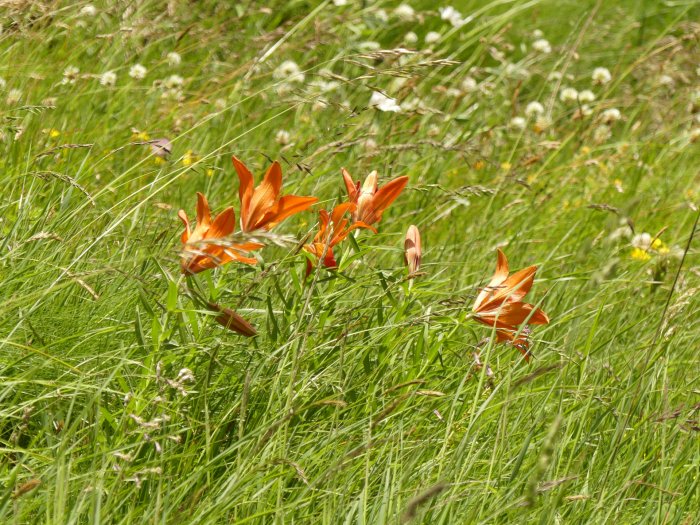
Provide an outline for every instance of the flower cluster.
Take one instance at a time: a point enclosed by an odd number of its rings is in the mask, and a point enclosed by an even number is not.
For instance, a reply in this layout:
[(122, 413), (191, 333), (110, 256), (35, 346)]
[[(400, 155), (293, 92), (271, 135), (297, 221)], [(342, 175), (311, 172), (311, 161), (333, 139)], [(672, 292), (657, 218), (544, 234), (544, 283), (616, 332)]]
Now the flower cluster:
[[(319, 200), (315, 197), (282, 195), (282, 168), (276, 160), (268, 168), (261, 182), (256, 188), (253, 175), (241, 160), (233, 156), (232, 161), (239, 180), (240, 233), (236, 233), (235, 211), (232, 206), (225, 209), (212, 220), (209, 204), (204, 194), (197, 192), (196, 221), (194, 227), (183, 209), (177, 214), (186, 228), (181, 236), (182, 249), (181, 268), (183, 274), (189, 276), (233, 262), (255, 265), (258, 260), (250, 254), (265, 247), (263, 232), (268, 232), (290, 216), (307, 210)], [(317, 266), (331, 270), (339, 268), (334, 249), (355, 230), (369, 230), (375, 233), (385, 211), (400, 195), (408, 183), (408, 176), (400, 176), (379, 187), (378, 172), (373, 170), (363, 181), (355, 181), (347, 169), (342, 168), (341, 172), (348, 200), (337, 205), (332, 210), (320, 209), (318, 228), (311, 242), (302, 246), (307, 255), (306, 270), (307, 279)], [(522, 301), (533, 284), (536, 267), (532, 266), (509, 275), (508, 263), (504, 253), (498, 249), (498, 262), (496, 272), (487, 287), (478, 294), (471, 313), (474, 319), (495, 329), (497, 342), (509, 342), (529, 358), (529, 325), (549, 323), (549, 318), (542, 310)], [(250, 337), (257, 335), (255, 328), (233, 310), (208, 300), (203, 303), (216, 314), (215, 321), (238, 334)], [(422, 253), (420, 232), (414, 224), (408, 228), (404, 243), (405, 259), (409, 281), (419, 275)]]

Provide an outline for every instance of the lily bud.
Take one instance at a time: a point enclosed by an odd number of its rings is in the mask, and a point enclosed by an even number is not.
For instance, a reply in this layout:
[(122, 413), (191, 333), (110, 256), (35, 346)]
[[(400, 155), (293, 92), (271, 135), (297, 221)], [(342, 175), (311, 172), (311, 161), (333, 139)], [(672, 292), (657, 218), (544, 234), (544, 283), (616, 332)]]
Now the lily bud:
[(405, 253), (405, 262), (409, 271), (409, 276), (412, 276), (418, 272), (420, 268), (421, 258), (422, 253), (420, 233), (418, 229), (415, 225), (411, 225), (408, 229), (405, 239), (404, 245)]
[(209, 303), (208, 305), (211, 310), (220, 313), (215, 317), (215, 321), (224, 327), (241, 335), (248, 337), (252, 337), (257, 335), (257, 332), (251, 324), (230, 308), (223, 308), (214, 303)]

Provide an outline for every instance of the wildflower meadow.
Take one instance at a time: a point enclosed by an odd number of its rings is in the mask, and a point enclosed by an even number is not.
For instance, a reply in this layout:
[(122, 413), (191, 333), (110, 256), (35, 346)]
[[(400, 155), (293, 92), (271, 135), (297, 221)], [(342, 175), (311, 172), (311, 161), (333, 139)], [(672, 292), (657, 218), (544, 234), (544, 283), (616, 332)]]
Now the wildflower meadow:
[(0, 524), (432, 524), (509, 523), (700, 525), (700, 233), (700, 2), (692, 0), (457, 0), (442, 5), (424, 0), (214, 1), (117, 0), (100, 2), (4, 0), (0, 6)]

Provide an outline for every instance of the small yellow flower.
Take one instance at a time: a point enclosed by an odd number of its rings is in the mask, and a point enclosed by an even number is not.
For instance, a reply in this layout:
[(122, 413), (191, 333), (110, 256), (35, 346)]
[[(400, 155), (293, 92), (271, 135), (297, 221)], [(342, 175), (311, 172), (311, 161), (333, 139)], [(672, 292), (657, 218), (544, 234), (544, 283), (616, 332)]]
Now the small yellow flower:
[(509, 171), (512, 167), (512, 164), (509, 162), (503, 162), (501, 165), (501, 169), (505, 171)]
[(659, 238), (655, 238), (651, 245), (651, 248), (656, 251), (660, 254), (665, 255), (669, 253), (670, 251), (669, 247)]
[(132, 140), (135, 141), (146, 141), (150, 140), (150, 137), (147, 132), (143, 131), (135, 131), (132, 135)]
[(191, 150), (187, 150), (187, 151), (183, 157), (182, 162), (183, 166), (188, 167), (195, 163), (198, 159), (198, 156)]
[(591, 149), (590, 147), (586, 146), (582, 146), (580, 149), (580, 153), (584, 155), (586, 155), (590, 153)]
[(206, 175), (210, 177), (214, 175), (215, 171), (213, 169), (209, 168), (206, 171)]
[(60, 136), (61, 135), (60, 131), (55, 129), (51, 129), (49, 132), (49, 137), (52, 138), (56, 138)]
[(639, 248), (634, 248), (631, 253), (631, 257), (636, 260), (642, 261), (646, 261), (650, 259), (651, 259), (651, 257), (647, 251), (643, 249)]
[(166, 163), (166, 161), (164, 158), (158, 157), (154, 157), (154, 163), (157, 165), (162, 165)]
[(474, 164), (474, 169), (478, 171), (483, 169), (485, 166), (485, 162), (482, 160), (477, 160)]

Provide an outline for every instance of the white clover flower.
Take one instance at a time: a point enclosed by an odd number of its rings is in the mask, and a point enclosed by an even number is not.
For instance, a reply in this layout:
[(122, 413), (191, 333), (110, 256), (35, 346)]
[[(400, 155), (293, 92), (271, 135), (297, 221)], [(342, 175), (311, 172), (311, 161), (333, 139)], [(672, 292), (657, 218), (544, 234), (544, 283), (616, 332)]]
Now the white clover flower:
[(89, 4), (88, 4), (84, 6), (83, 6), (80, 11), (80, 15), (93, 17), (97, 14), (97, 10), (93, 5)]
[(539, 29), (534, 29), (532, 33), (532, 37), (535, 39), (542, 39), (544, 36), (544, 32)]
[(11, 89), (8, 93), (6, 101), (7, 105), (13, 105), (18, 104), (22, 97), (22, 92), (18, 89)]
[(547, 77), (548, 82), (549, 81), (558, 81), (562, 79), (563, 77), (562, 73), (557, 71), (552, 71), (554, 72), (549, 73)]
[(316, 98), (312, 106), (312, 111), (320, 111), (324, 109), (330, 105), (328, 101), (325, 98), (319, 97), (317, 98)]
[(333, 0), (333, 4), (336, 6), (344, 6), (348, 4), (348, 1), (346, 0)]
[(100, 84), (104, 86), (113, 86), (116, 84), (117, 76), (115, 72), (111, 71), (107, 71), (100, 76), (99, 79)]
[(536, 51), (542, 53), (547, 54), (551, 53), (552, 49), (550, 43), (545, 39), (537, 39), (532, 44), (532, 48)]
[(401, 107), (402, 111), (415, 111), (420, 108), (422, 104), (420, 99), (417, 97), (413, 97), (403, 101)]
[(288, 145), (290, 142), (291, 136), (289, 132), (285, 130), (279, 130), (276, 134), (275, 136), (275, 140), (278, 144), (283, 145)]
[(280, 96), (284, 96), (289, 95), (292, 91), (292, 85), (286, 82), (282, 82), (276, 86), (275, 89), (276, 93)]
[(383, 112), (397, 112), (401, 111), (401, 107), (394, 98), (389, 97), (377, 91), (373, 91), (369, 102), (369, 106), (377, 109)]
[(525, 80), (530, 77), (530, 73), (528, 69), (517, 64), (509, 63), (505, 66), (504, 71), (505, 74), (508, 78)]
[(375, 51), (381, 49), (381, 45), (377, 42), (373, 41), (365, 41), (358, 44), (358, 48), (363, 51), (367, 52), (368, 51)]
[(440, 15), (442, 20), (450, 22), (451, 25), (455, 27), (460, 27), (466, 23), (466, 20), (462, 17), (461, 13), (452, 7), (450, 6), (439, 8)]
[(416, 33), (411, 31), (404, 36), (404, 42), (412, 44), (417, 42), (418, 41), (418, 37)]
[(590, 90), (584, 90), (578, 93), (578, 100), (582, 103), (589, 103), (594, 101), (596, 97), (594, 93)]
[(671, 89), (675, 86), (675, 82), (673, 78), (671, 76), (667, 75), (661, 75), (657, 80), (658, 85), (664, 87)]
[(593, 112), (589, 105), (585, 104), (583, 104), (578, 108), (577, 108), (573, 116), (573, 120), (589, 117)]
[(184, 95), (181, 89), (175, 88), (171, 88), (173, 89), (168, 89), (164, 91), (161, 95), (161, 100), (165, 100), (184, 101)]
[(181, 62), (181, 55), (178, 53), (173, 51), (168, 53), (166, 58), (167, 58), (168, 63), (171, 67), (175, 67), (179, 65)]
[(129, 77), (139, 80), (145, 78), (147, 70), (143, 65), (137, 63), (130, 68), (129, 73)]
[(643, 233), (635, 235), (632, 239), (631, 243), (632, 247), (641, 249), (646, 250), (650, 249), (652, 244), (652, 237), (649, 233), (643, 232)]
[(305, 79), (305, 75), (295, 61), (287, 60), (281, 63), (273, 73), (273, 77), (278, 80), (285, 80), (289, 82), (297, 82), (302, 83)]
[(74, 84), (78, 77), (79, 73), (79, 69), (74, 66), (69, 66), (64, 69), (63, 75), (62, 84)]
[(594, 130), (593, 137), (594, 142), (598, 143), (602, 143), (606, 141), (610, 138), (611, 134), (610, 128), (604, 125), (600, 125)]
[(467, 76), (461, 81), (460, 86), (461, 90), (465, 93), (470, 93), (476, 91), (478, 88), (478, 83), (473, 77)]
[(228, 107), (228, 104), (225, 98), (217, 98), (214, 103), (215, 108), (219, 111), (222, 111)]
[(606, 84), (610, 82), (612, 78), (610, 71), (604, 67), (598, 67), (594, 69), (592, 75), (592, 79), (595, 84), (602, 84), (600, 85)]
[(516, 129), (523, 130), (526, 126), (526, 119), (522, 117), (518, 116), (516, 116), (511, 119), (509, 123), (509, 127)]
[(538, 115), (534, 123), (533, 128), (537, 133), (541, 133), (545, 131), (551, 127), (552, 123), (551, 119), (544, 115)]
[(561, 90), (559, 98), (562, 102), (567, 103), (576, 102), (578, 99), (578, 91), (574, 88), (566, 87)]
[(620, 111), (616, 108), (611, 108), (604, 111), (601, 115), (601, 121), (607, 124), (610, 124), (617, 121), (621, 120), (622, 116)]
[(537, 101), (533, 101), (528, 104), (525, 109), (525, 115), (529, 117), (536, 115), (540, 115), (544, 113), (544, 108), (542, 104)]
[(629, 239), (633, 236), (633, 231), (625, 219), (621, 219), (619, 223), (620, 225), (619, 227), (612, 231), (608, 237), (609, 242), (615, 242), (619, 241), (623, 239)]
[(310, 86), (316, 89), (321, 92), (328, 92), (336, 90), (340, 85), (340, 83), (336, 81), (326, 81), (322, 79), (318, 79), (311, 82)]
[(377, 151), (378, 151), (378, 146), (376, 141), (372, 138), (368, 138), (363, 142), (363, 146), (365, 150), (369, 153), (373, 153)]
[(4, 78), (0, 77), (0, 90), (4, 90), (6, 87), (6, 80), (5, 82)]
[(438, 42), (441, 38), (441, 34), (437, 32), (433, 31), (426, 33), (425, 39), (424, 39), (426, 44), (432, 44)]
[(414, 19), (415, 15), (415, 11), (410, 5), (406, 4), (400, 4), (394, 11), (394, 15), (403, 21), (410, 21)]
[(689, 139), (691, 143), (695, 143), (699, 141), (700, 141), (700, 127), (694, 127), (689, 133)]
[(449, 88), (445, 91), (445, 95), (449, 97), (455, 98), (459, 97), (463, 94), (461, 90), (456, 88)]
[(375, 18), (382, 22), (386, 23), (389, 19), (389, 17), (385, 9), (378, 9), (373, 13), (375, 17)]
[(182, 87), (184, 83), (183, 77), (176, 75), (172, 75), (163, 81), (163, 85), (168, 89), (174, 89)]

